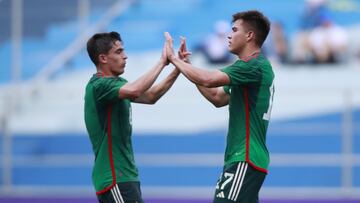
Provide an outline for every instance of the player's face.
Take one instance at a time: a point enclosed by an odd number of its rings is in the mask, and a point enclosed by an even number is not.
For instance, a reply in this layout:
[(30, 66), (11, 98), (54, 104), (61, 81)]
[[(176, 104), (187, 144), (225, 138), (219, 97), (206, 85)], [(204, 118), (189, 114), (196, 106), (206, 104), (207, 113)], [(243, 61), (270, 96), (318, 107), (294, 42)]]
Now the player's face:
[(126, 56), (122, 42), (118, 41), (116, 41), (113, 46), (109, 51), (107, 55), (106, 54), (107, 60), (107, 64), (106, 66), (113, 75), (117, 76), (123, 73), (125, 68), (127, 56)]
[(243, 24), (243, 20), (239, 19), (241, 20), (237, 20), (233, 23), (232, 30), (229, 35), (228, 37), (228, 41), (229, 43), (228, 48), (230, 52), (237, 55), (243, 51), (241, 50), (243, 50), (247, 40), (248, 32), (246, 32)]

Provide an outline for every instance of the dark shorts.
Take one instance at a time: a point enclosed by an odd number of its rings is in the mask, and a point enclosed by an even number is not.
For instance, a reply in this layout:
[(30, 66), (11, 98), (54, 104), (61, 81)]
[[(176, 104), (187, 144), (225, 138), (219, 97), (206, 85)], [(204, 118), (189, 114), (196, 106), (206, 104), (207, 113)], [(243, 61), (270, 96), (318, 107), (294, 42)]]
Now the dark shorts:
[(224, 168), (218, 181), (216, 187), (213, 203), (231, 203), (235, 202), (240, 203), (258, 203), (258, 194), (261, 187), (265, 179), (266, 174), (255, 169), (251, 167), (248, 163), (244, 162), (237, 162)]
[(124, 183), (118, 183), (110, 190), (102, 194), (97, 196), (98, 199), (100, 203), (143, 203), (142, 196), (141, 198), (140, 182), (126, 182)]

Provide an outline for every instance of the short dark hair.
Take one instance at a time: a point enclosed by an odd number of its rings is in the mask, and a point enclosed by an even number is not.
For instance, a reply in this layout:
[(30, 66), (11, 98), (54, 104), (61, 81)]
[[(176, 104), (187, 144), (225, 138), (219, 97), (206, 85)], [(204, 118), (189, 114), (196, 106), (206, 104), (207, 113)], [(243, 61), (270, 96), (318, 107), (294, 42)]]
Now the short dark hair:
[(256, 10), (251, 10), (247, 11), (235, 13), (232, 17), (233, 17), (232, 21), (233, 23), (237, 20), (243, 20), (247, 29), (252, 30), (255, 34), (255, 43), (260, 47), (261, 47), (265, 40), (270, 30), (270, 22), (266, 16), (265, 16), (260, 12)]
[(99, 33), (95, 34), (88, 40), (87, 45), (87, 51), (90, 58), (93, 63), (97, 66), (99, 62), (97, 57), (101, 54), (107, 54), (112, 47), (116, 41), (118, 41), (122, 42), (121, 38), (119, 33), (112, 31), (114, 32), (104, 33)]

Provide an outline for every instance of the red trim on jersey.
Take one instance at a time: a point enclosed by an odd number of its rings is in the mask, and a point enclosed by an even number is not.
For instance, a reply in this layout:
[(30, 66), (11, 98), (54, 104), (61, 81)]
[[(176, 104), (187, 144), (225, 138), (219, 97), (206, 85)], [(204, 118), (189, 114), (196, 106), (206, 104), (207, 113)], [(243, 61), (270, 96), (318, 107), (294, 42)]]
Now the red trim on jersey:
[(95, 74), (99, 77), (104, 77), (104, 73), (102, 72), (98, 72)]
[(249, 56), (248, 56), (243, 59), (240, 59), (245, 62), (249, 62), (250, 60), (258, 57), (260, 53), (261, 52), (254, 52), (254, 53)]
[(247, 88), (244, 87), (243, 89), (243, 93), (245, 108), (245, 114), (246, 118), (245, 122), (246, 132), (246, 160), (248, 163), (249, 159), (249, 153), (250, 135), (250, 128), (249, 122), (250, 118), (249, 111), (248, 92)]
[(249, 101), (248, 96), (248, 88), (244, 87), (243, 90), (243, 94), (245, 106), (246, 122), (245, 120), (246, 130), (246, 161), (250, 166), (259, 171), (266, 173), (268, 173), (268, 171), (266, 169), (258, 167), (258, 166), (251, 162), (250, 157), (250, 119)]
[(113, 184), (107, 187), (102, 190), (96, 192), (96, 195), (101, 195), (110, 190), (116, 185), (116, 184), (117, 183)]
[(116, 185), (116, 177), (114, 164), (112, 152), (112, 142), (111, 117), (112, 107), (113, 106), (109, 105), (107, 115), (107, 126), (108, 144), (108, 148), (110, 164), (111, 168), (112, 175), (113, 181), (112, 179), (112, 184), (104, 189), (96, 192), (96, 195), (100, 195), (106, 192)]

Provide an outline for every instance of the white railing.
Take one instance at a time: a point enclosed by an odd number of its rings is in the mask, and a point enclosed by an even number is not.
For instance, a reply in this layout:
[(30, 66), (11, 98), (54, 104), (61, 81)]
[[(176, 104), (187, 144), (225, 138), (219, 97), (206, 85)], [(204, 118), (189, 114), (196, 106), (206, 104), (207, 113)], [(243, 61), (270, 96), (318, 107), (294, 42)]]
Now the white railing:
[(98, 21), (92, 25), (88, 26), (83, 33), (82, 33), (71, 43), (64, 49), (55, 56), (49, 63), (44, 66), (38, 74), (34, 77), (33, 81), (36, 83), (45, 81), (51, 77), (55, 73), (65, 66), (67, 62), (75, 57), (86, 45), (87, 40), (94, 34), (103, 30), (110, 24), (113, 19), (117, 17), (131, 5), (132, 0), (127, 0), (123, 1), (119, 0), (113, 5), (112, 5)]

